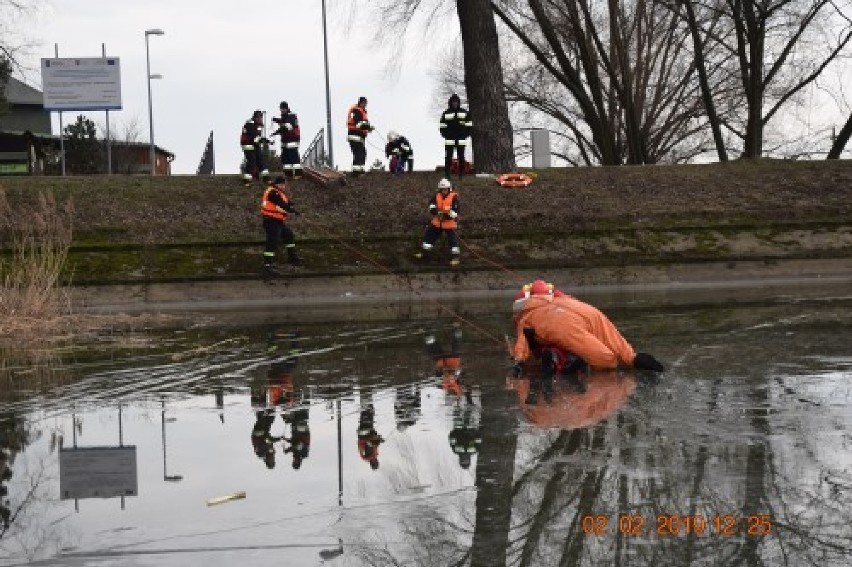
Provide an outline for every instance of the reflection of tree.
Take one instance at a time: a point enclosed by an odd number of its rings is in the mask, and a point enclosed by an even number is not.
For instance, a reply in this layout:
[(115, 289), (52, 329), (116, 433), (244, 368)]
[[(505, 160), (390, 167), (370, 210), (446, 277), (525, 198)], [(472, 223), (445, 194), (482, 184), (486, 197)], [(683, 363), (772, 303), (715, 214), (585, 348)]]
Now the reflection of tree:
[(30, 442), (30, 433), (24, 420), (15, 415), (6, 414), (0, 418), (0, 540), (5, 536), (21, 513), (33, 499), (36, 490), (40, 485), (43, 472), (39, 472), (37, 478), (31, 479), (31, 486), (22, 499), (14, 505), (10, 502), (8, 484), (13, 476), (13, 464), (16, 457)]
[[(831, 443), (846, 437), (825, 435), (833, 423), (835, 431), (849, 432), (850, 420), (835, 408), (849, 402), (848, 386), (835, 391), (836, 375), (804, 392), (803, 380), (820, 374), (820, 363), (807, 354), (841, 354), (846, 363), (822, 363), (849, 373), (848, 348), (840, 337), (851, 336), (849, 323), (838, 325), (832, 313), (832, 325), (821, 324), (827, 314), (809, 312), (806, 319), (786, 313), (787, 308), (761, 306), (757, 309), (700, 311), (708, 318), (699, 325), (696, 338), (712, 345), (712, 350), (686, 348), (690, 358), (654, 388), (639, 388), (638, 400), (623, 410), (615, 419), (592, 430), (542, 434), (520, 442), (518, 454), (520, 469), (513, 487), (511, 565), (650, 565), (654, 564), (703, 565), (847, 565), (852, 554), (852, 482), (844, 485), (844, 459), (832, 458)], [(657, 515), (706, 517), (705, 534), (687, 533), (682, 524), (678, 534), (657, 535)], [(619, 532), (618, 514), (643, 516), (645, 524), (642, 537)], [(586, 515), (606, 515), (609, 528), (601, 536), (585, 534), (580, 520)], [(716, 534), (711, 518), (729, 514), (739, 518), (737, 535)], [(770, 534), (747, 533), (760, 527), (749, 516), (767, 515), (771, 524)], [(678, 333), (677, 342), (689, 344), (689, 333)], [(672, 400), (682, 400), (683, 406), (671, 407)]]
[(482, 448), (477, 460), (476, 475), (477, 496), (476, 501), (476, 520), (471, 553), (471, 565), (475, 567), (487, 565), (505, 565), (506, 551), (508, 547), (512, 513), (512, 487), (517, 439), (517, 425), (514, 415), (507, 410), (513, 403), (513, 394), (500, 388), (482, 388), (481, 400)]

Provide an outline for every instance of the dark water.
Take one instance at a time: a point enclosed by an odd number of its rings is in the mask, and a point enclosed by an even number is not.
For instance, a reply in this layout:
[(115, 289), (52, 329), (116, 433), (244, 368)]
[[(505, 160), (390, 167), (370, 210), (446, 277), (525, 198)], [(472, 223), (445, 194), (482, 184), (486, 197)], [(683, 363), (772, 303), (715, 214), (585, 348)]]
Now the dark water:
[[(584, 391), (558, 381), (552, 401), (525, 405), (527, 382), (509, 383), (506, 351), (500, 342), (509, 329), (506, 302), (449, 302), (466, 320), (458, 325), (441, 310), (406, 306), (241, 315), (224, 319), (220, 326), (174, 329), (127, 338), (124, 348), (78, 350), (32, 365), (9, 361), (3, 371), (0, 417), (2, 488), (0, 562), (5, 565), (416, 565), (849, 565), (852, 548), (852, 289), (821, 288), (583, 296), (605, 310), (637, 349), (652, 352), (669, 367), (659, 379), (627, 373), (590, 375)], [(241, 492), (246, 496), (208, 507), (209, 500)]]

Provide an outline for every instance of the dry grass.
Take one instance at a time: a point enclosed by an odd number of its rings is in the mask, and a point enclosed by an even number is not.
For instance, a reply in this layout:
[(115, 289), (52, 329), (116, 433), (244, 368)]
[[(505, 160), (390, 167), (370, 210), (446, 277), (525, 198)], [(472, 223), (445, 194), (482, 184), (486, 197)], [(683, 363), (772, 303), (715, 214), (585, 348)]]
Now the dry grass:
[(3, 239), (0, 248), (9, 252), (0, 258), (0, 339), (12, 339), (16, 342), (61, 332), (68, 324), (67, 316), (71, 314), (69, 297), (60, 280), (60, 276), (66, 263), (72, 240), (73, 205), (70, 199), (59, 203), (50, 192), (39, 192), (31, 206), (10, 206), (4, 189), (0, 186), (0, 233)]

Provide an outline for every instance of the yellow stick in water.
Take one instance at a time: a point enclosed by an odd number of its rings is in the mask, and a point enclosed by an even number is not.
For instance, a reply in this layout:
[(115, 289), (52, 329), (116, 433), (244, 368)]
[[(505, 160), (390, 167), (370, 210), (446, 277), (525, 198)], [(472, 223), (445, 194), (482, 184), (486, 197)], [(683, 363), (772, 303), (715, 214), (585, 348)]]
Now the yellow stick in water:
[(210, 499), (206, 502), (207, 506), (212, 506), (232, 501), (246, 498), (246, 491), (239, 491), (228, 495), (214, 498)]

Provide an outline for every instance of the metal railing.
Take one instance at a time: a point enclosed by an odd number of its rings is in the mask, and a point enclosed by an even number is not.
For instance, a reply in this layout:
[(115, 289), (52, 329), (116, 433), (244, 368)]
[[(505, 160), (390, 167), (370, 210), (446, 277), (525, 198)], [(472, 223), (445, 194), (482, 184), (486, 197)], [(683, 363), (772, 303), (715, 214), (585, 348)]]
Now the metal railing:
[(303, 153), (301, 162), (304, 167), (317, 167), (328, 166), (328, 161), (325, 149), (325, 133), (322, 127)]

